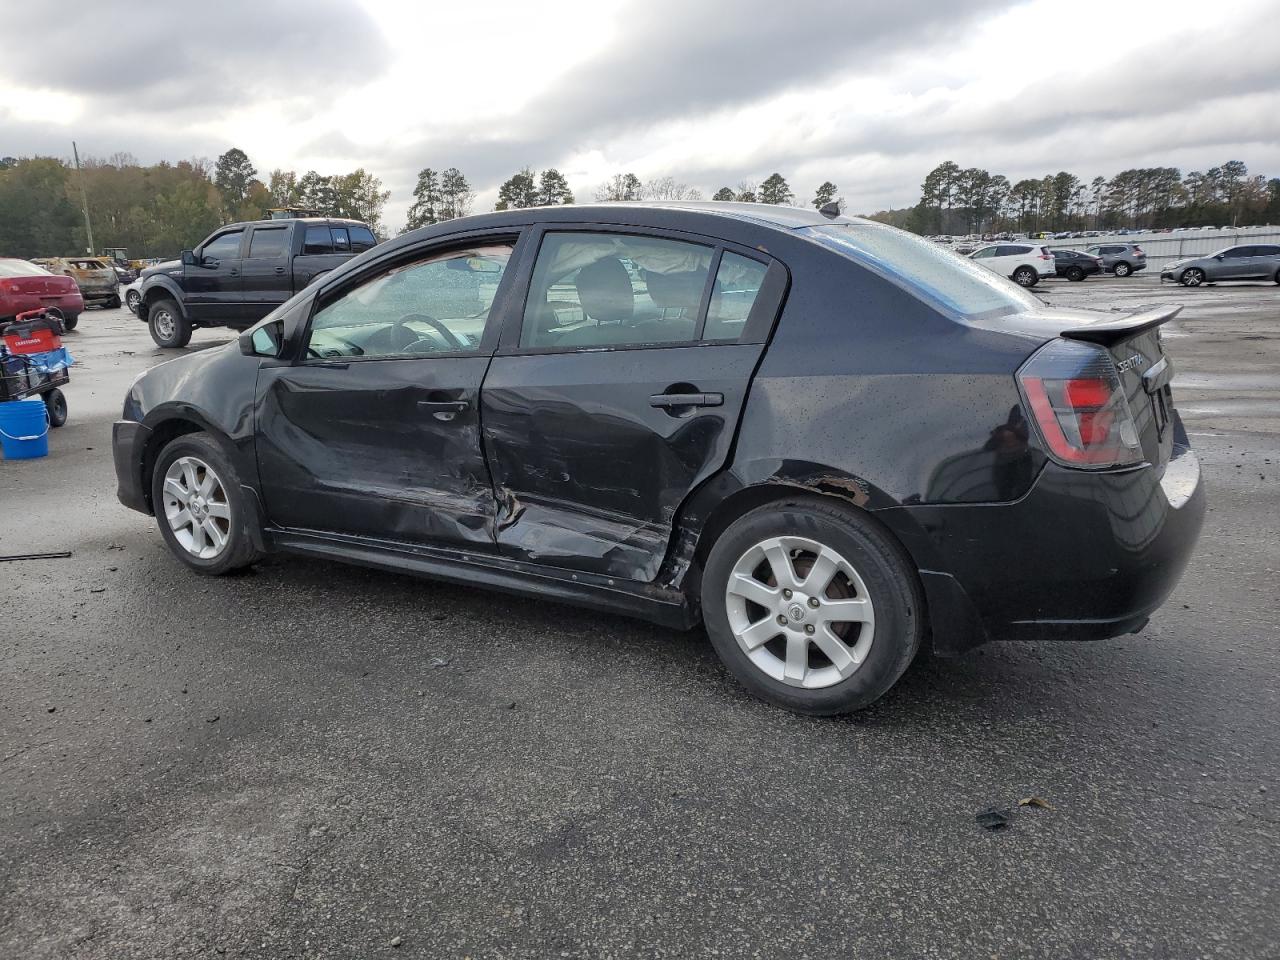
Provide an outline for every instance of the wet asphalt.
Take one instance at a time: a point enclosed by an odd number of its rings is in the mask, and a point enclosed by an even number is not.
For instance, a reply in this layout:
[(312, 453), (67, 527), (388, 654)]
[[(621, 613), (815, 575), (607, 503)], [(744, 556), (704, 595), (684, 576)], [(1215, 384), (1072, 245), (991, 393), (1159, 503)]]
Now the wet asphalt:
[[(70, 417), (45, 460), (0, 463), (0, 554), (70, 549), (71, 559), (0, 564), (0, 958), (310, 957), (1260, 958), (1280, 956), (1280, 586), (1280, 288), (1272, 284), (1180, 290), (1139, 278), (1046, 283), (1037, 291), (1054, 303), (1133, 306), (1179, 300), (1189, 305), (1165, 341), (1177, 367), (1175, 398), (1203, 460), (1211, 504), (1199, 550), (1176, 593), (1141, 635), (1088, 644), (992, 644), (955, 660), (921, 659), (873, 709), (842, 720), (803, 719), (752, 700), (724, 673), (701, 633), (683, 634), (590, 612), (309, 560), (273, 557), (243, 576), (204, 580), (170, 558), (152, 522), (115, 501), (109, 430), (132, 376), (165, 358), (127, 311), (89, 311), (66, 341), (79, 362), (68, 390)], [(974, 817), (990, 805), (1012, 811), (1005, 830), (984, 831)], [(226, 331), (202, 331), (191, 350), (229, 341)]]

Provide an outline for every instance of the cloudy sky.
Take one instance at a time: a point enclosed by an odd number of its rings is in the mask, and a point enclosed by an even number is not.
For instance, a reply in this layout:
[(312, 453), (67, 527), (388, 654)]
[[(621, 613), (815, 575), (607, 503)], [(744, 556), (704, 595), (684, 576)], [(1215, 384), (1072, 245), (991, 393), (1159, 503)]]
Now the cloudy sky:
[(73, 137), (84, 154), (133, 153), (141, 162), (216, 155), (238, 145), (264, 174), (275, 166), (333, 174), (364, 166), (393, 192), (386, 219), (393, 229), (402, 224), (418, 168), (459, 166), (478, 192), (477, 211), (491, 208), (498, 184), (521, 166), (560, 168), (582, 201), (613, 173), (630, 170), (644, 179), (668, 175), (710, 193), (780, 170), (803, 200), (829, 178), (857, 213), (912, 204), (926, 172), (945, 158), (1018, 178), (1067, 169), (1087, 179), (1135, 165), (1172, 165), (1186, 172), (1240, 158), (1256, 173), (1280, 176), (1280, 14), (1276, 0), (1113, 2), (1071, 0), (565, 0), (441, 3), (430, 0), (218, 0), (214, 3), (9, 0), (5, 14), (5, 56), (0, 59), (0, 155), (69, 155)]

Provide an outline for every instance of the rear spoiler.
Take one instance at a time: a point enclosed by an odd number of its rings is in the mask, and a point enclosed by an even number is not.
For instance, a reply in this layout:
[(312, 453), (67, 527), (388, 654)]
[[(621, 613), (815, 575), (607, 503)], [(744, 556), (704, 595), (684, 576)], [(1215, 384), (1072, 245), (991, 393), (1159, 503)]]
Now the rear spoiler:
[(1156, 307), (1145, 310), (1117, 319), (1084, 324), (1080, 326), (1063, 330), (1060, 334), (1061, 338), (1091, 342), (1108, 347), (1138, 334), (1155, 328), (1171, 320), (1181, 312), (1182, 305), (1170, 307)]

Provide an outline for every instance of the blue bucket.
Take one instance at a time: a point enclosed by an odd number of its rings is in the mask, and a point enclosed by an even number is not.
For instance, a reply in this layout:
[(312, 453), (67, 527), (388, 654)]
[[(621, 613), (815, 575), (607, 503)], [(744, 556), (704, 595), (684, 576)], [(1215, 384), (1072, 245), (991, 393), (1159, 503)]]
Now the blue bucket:
[(48, 438), (49, 425), (45, 403), (38, 397), (31, 397), (22, 400), (5, 402), (0, 402), (0, 445), (5, 459), (11, 460), (41, 458), (49, 453)]

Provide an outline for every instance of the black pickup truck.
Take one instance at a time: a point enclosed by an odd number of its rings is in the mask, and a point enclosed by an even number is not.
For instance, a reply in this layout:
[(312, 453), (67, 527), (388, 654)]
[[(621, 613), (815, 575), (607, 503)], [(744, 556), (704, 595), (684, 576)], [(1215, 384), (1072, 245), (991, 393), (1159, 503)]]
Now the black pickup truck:
[(179, 260), (164, 262), (143, 271), (136, 314), (147, 323), (153, 340), (161, 347), (185, 347), (194, 328), (222, 326), (245, 330), (322, 274), (377, 244), (370, 227), (357, 221), (331, 218), (302, 218), (234, 223), (219, 228), (193, 250), (183, 250)]

